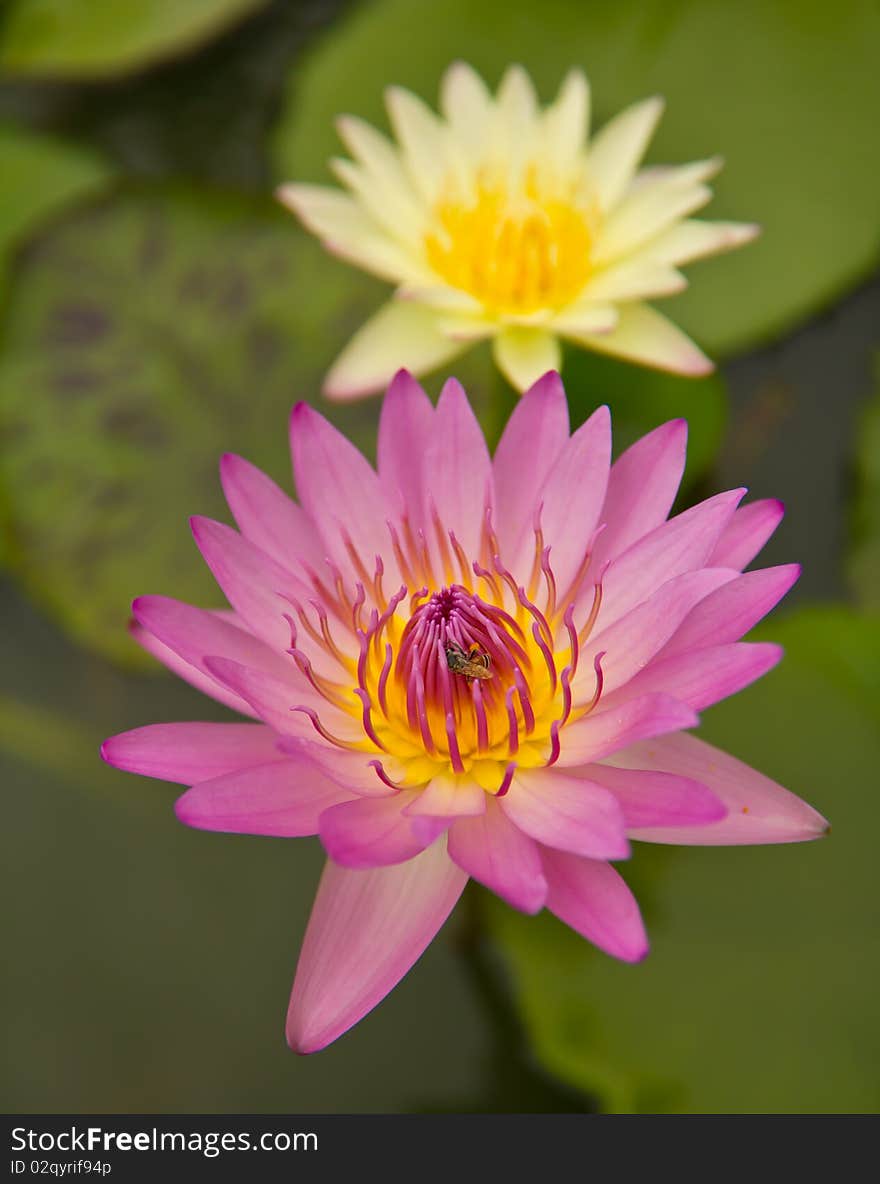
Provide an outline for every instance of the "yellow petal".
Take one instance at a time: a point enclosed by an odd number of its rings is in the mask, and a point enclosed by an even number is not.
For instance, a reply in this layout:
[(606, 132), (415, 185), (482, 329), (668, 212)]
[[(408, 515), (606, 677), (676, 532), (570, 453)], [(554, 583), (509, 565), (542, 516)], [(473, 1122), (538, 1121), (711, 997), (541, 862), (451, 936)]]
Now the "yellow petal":
[(654, 97), (626, 109), (607, 123), (593, 140), (587, 160), (589, 175), (594, 186), (602, 211), (608, 211), (619, 201), (631, 182), (663, 110), (663, 99)]
[(523, 392), (549, 370), (559, 370), (561, 362), (561, 351), (557, 338), (546, 330), (521, 327), (506, 327), (494, 338), (493, 351), (496, 363), (514, 387)]
[(621, 306), (617, 328), (603, 335), (567, 334), (574, 341), (596, 351), (617, 356), (655, 368), (693, 376), (705, 375), (714, 369), (713, 364), (691, 340), (669, 320), (647, 305), (634, 303)]
[(436, 312), (425, 306), (404, 301), (390, 301), (358, 330), (334, 363), (326, 377), (323, 389), (328, 398), (340, 401), (350, 401), (385, 388), (399, 368), (407, 368), (416, 375), (434, 369), (464, 350), (466, 344), (451, 339), (442, 332)]

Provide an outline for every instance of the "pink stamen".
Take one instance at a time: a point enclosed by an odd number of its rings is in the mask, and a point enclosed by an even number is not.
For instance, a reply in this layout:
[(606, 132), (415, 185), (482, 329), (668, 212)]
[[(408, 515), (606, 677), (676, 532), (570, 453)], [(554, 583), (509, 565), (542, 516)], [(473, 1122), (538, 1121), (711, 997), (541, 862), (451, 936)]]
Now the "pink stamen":
[(527, 735), (531, 734), (535, 726), (535, 716), (530, 701), (528, 687), (519, 666), (514, 666), (514, 679), (520, 702), (525, 728)]
[(297, 646), (298, 633), (294, 619), (289, 614), (285, 613), (282, 616), (288, 624), (290, 629), (290, 644), (288, 652)]
[(565, 612), (563, 620), (569, 635), (570, 645), (570, 665), (573, 673), (576, 671), (579, 659), (579, 643), (578, 634), (574, 624), (574, 606), (570, 603)]
[(364, 731), (376, 746), (384, 751), (388, 751), (386, 746), (378, 736), (372, 723), (371, 712), (372, 704), (371, 699), (367, 691), (359, 687), (354, 690), (354, 694), (358, 696), (363, 706), (362, 719)]
[(513, 697), (516, 692), (516, 688), (512, 686), (508, 688), (505, 697), (505, 705), (508, 717), (509, 733), (509, 751), (512, 756), (517, 753), (519, 746), (519, 730), (517, 717), (515, 709), (513, 705)]
[(344, 710), (348, 708), (348, 703), (344, 695), (346, 688), (338, 684), (333, 683), (316, 674), (307, 655), (295, 647), (291, 647), (287, 651), (294, 659), (298, 667), (315, 690), (326, 700), (335, 706)]
[(378, 680), (377, 693), (380, 708), (387, 718), (388, 712), (386, 694), (387, 681), (391, 670), (393, 655), (393, 649), (390, 643), (386, 643), (386, 657)]
[[(412, 676), (410, 683), (413, 693), (415, 719), (410, 716), (411, 726), (418, 725), (426, 750), (432, 755), (436, 754), (436, 748), (430, 728), (426, 707), (424, 681), (419, 656), (418, 642), (413, 644), (413, 655)], [(409, 687), (408, 689), (408, 706), (409, 704)]]
[(488, 723), (482, 695), (482, 688), (479, 681), (474, 681), (472, 691), (475, 715), (477, 724), (477, 746), (480, 753), (485, 752), (488, 748)]
[(450, 712), (446, 717), (445, 723), (451, 762), (454, 771), (459, 774), (464, 772), (464, 766), (460, 754), (458, 743), (454, 715)]
[(542, 653), (547, 667), (551, 682), (551, 694), (555, 693), (557, 685), (557, 673), (553, 656), (546, 642), (542, 636), (541, 631), (536, 621), (532, 627), (533, 636)]
[(582, 561), (569, 586), (561, 602), (565, 604), (575, 603), (578, 598), (582, 585), (591, 566), (595, 542), (605, 529), (606, 523), (600, 523), (588, 541)]
[(382, 582), (384, 571), (384, 563), (380, 555), (376, 553), (374, 573), (372, 584), (375, 598), (377, 603), (383, 605), (385, 604), (385, 597)]
[(521, 603), (531, 614), (539, 626), (547, 644), (552, 647), (553, 643), (553, 635), (548, 622), (540, 610), (527, 596), (524, 588), (521, 585), (518, 589), (518, 597)]
[(374, 759), (367, 762), (369, 766), (373, 768), (377, 775), (380, 781), (393, 790), (398, 791), (404, 788), (403, 784), (393, 781), (385, 771), (381, 760)]
[(585, 715), (590, 713), (597, 705), (601, 697), (604, 682), (604, 678), (601, 667), (601, 662), (605, 655), (605, 651), (596, 654), (594, 661), (594, 668), (596, 679), (596, 686), (594, 694), (590, 702), (583, 713)]
[(550, 733), (551, 741), (551, 752), (546, 763), (547, 767), (549, 767), (556, 763), (559, 757), (561, 749), (559, 734), (559, 725), (558, 721), (554, 721), (551, 725)]
[(510, 762), (506, 767), (504, 776), (501, 785), (497, 791), (495, 796), (499, 798), (505, 796), (509, 791), (517, 765), (517, 762)]
[(296, 705), (289, 708), (293, 712), (299, 712), (306, 715), (319, 735), (330, 743), (337, 747), (350, 751), (357, 751), (361, 748), (357, 743), (343, 740), (331, 734), (321, 722), (317, 713), (313, 708), (303, 705)]
[(485, 580), (488, 584), (494, 596), (499, 600), (503, 597), (500, 586), (495, 578), (494, 574), (475, 561), (473, 565), (474, 573), (481, 579)]
[(365, 589), (362, 583), (358, 582), (356, 586), (356, 596), (353, 603), (351, 616), (353, 632), (363, 631), (362, 616), (361, 612), (366, 600), (366, 594)]
[(449, 537), (459, 565), (463, 585), (469, 590), (471, 586), (471, 569), (466, 555), (454, 532), (450, 529)]
[(578, 639), (580, 644), (584, 644), (589, 637), (595, 624), (601, 606), (602, 596), (602, 587), (601, 583), (594, 584), (593, 602), (587, 620), (578, 633)]
[(542, 557), (544, 549), (544, 541), (541, 520), (543, 509), (543, 501), (537, 505), (533, 521), (533, 532), (535, 536), (535, 549), (529, 581), (529, 592), (533, 599), (537, 592), (539, 578), (541, 573)]
[(561, 673), (561, 682), (563, 694), (563, 709), (562, 714), (558, 722), (560, 727), (566, 723), (569, 717), (572, 706), (571, 679), (573, 675), (574, 671), (572, 666), (566, 666)]
[(552, 619), (555, 615), (556, 611), (557, 597), (557, 588), (554, 574), (550, 565), (549, 559), (551, 547), (547, 546), (542, 552), (541, 563), (542, 570), (547, 584), (548, 594), (548, 600), (545, 614), (548, 619)]
[(498, 575), (502, 578), (512, 591), (515, 604), (519, 601), (519, 593), (518, 586), (513, 576), (504, 566), (498, 554), (493, 555), (493, 565)]
[(339, 664), (345, 668), (348, 668), (348, 661), (345, 656), (339, 649), (334, 640), (330, 631), (328, 616), (321, 602), (310, 598), (310, 602), (318, 615), (322, 637), (328, 649)]

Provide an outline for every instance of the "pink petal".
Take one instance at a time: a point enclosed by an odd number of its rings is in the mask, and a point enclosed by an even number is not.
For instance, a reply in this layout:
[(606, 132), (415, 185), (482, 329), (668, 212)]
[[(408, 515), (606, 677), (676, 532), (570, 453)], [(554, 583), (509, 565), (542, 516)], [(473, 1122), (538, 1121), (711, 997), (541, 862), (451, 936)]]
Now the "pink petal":
[(712, 566), (727, 566), (742, 570), (760, 551), (778, 526), (784, 515), (784, 504), (776, 499), (763, 499), (739, 508), (719, 539), (711, 558)]
[(434, 428), (434, 409), (423, 389), (407, 371), (401, 369), (394, 378), (382, 403), (378, 436), (378, 471), (387, 506), (397, 515), (405, 511), (415, 531), (425, 526), (427, 509), (425, 496), (424, 459), (430, 447)]
[(631, 831), (633, 838), (651, 842), (696, 845), (729, 845), (795, 842), (818, 838), (829, 829), (826, 820), (802, 800), (765, 776), (713, 746), (688, 735), (675, 735), (635, 745), (620, 757), (628, 764), (665, 771), (697, 780), (709, 788), (728, 808), (728, 816), (722, 820), (704, 827), (648, 828)]
[(435, 778), (405, 807), (404, 812), (410, 818), (421, 816), (436, 817), (450, 819), (467, 816), (476, 816), (485, 813), (487, 793), (475, 782), (460, 781), (453, 777), (440, 776)]
[(449, 855), (463, 870), (520, 911), (533, 914), (539, 912), (545, 902), (547, 888), (537, 844), (507, 818), (496, 799), (490, 799), (482, 817), (458, 819), (450, 829), (448, 840)]
[(116, 735), (105, 741), (101, 749), (102, 758), (112, 766), (150, 777), (190, 785), (255, 765), (285, 759), (279, 748), (276, 734), (262, 725), (236, 723), (211, 723), (179, 722), (149, 725)]
[(176, 816), (186, 825), (207, 830), (234, 833), (291, 837), (317, 834), (321, 812), (351, 798), (351, 791), (342, 788), (326, 776), (314, 763), (301, 757), (239, 770), (195, 785), (180, 797), (175, 804)]
[(139, 624), (204, 674), (209, 674), (204, 661), (207, 656), (223, 657), (271, 674), (278, 678), (296, 680), (297, 671), (290, 656), (275, 652), (255, 636), (213, 613), (164, 596), (142, 596), (133, 602), (132, 611)]
[(284, 616), (292, 610), (284, 595), (308, 596), (311, 592), (298, 578), (280, 566), (264, 552), (227, 525), (204, 518), (194, 517), (191, 521), (193, 534), (200, 551), (229, 602), (250, 630), (274, 649), (284, 652), (290, 644), (290, 628)]
[(771, 610), (796, 581), (800, 573), (800, 565), (793, 564), (747, 572), (739, 576), (708, 596), (691, 612), (669, 641), (662, 652), (664, 657), (687, 650), (737, 641)]
[(508, 420), (496, 450), (493, 464), (496, 500), (496, 529), (503, 559), (512, 569), (518, 566), (520, 542), (525, 539), (529, 552), (534, 544), (531, 529), (539, 492), (547, 476), (569, 439), (569, 417), (565, 392), (558, 373), (549, 372), (525, 392)]
[(564, 593), (581, 565), (590, 540), (595, 530), (606, 493), (610, 468), (611, 440), (610, 415), (607, 406), (602, 406), (575, 432), (551, 468), (538, 496), (544, 541), (551, 548), (550, 561), (560, 593)]
[(620, 875), (607, 863), (575, 856), (555, 850), (543, 849), (542, 856), (548, 887), (547, 907), (566, 924), (604, 951), (627, 962), (638, 962), (648, 954), (648, 941), (637, 902)]
[(719, 799), (703, 785), (692, 779), (676, 775), (645, 770), (615, 767), (607, 764), (592, 764), (582, 770), (584, 777), (603, 786), (614, 794), (622, 809), (627, 828), (655, 826), (703, 825), (726, 817), (727, 809)]
[[(306, 714), (294, 709), (301, 704), (311, 706), (313, 700), (311, 688), (299, 686), (291, 680), (280, 680), (262, 671), (250, 668), (229, 659), (212, 657), (206, 659), (204, 665), (208, 672), (247, 702), (261, 719), (281, 735), (300, 739), (331, 751), (331, 744), (321, 739)], [(334, 735), (346, 742), (363, 741), (363, 733), (351, 717), (319, 699), (318, 713), (322, 724)], [(350, 760), (358, 759), (354, 753), (333, 749), (337, 760)], [(374, 776), (370, 782), (378, 788), (381, 784)], [(364, 754), (358, 755), (362, 761)]]
[(675, 498), (684, 471), (687, 437), (687, 422), (679, 418), (662, 425), (636, 442), (617, 459), (611, 468), (607, 494), (600, 516), (605, 528), (597, 540), (593, 554), (593, 571), (599, 571), (607, 560), (620, 553), (665, 521)]
[(366, 871), (345, 869), (327, 861), (301, 950), (287, 1018), (287, 1042), (299, 1053), (311, 1053), (328, 1045), (375, 1007), (415, 963), (446, 920), (464, 888), (468, 876), (452, 862), (441, 841), (405, 864)]
[[(772, 643), (733, 643), (728, 645), (712, 646), (659, 658), (629, 682), (618, 694), (630, 696), (662, 691), (700, 711), (746, 687), (772, 669), (782, 657), (782, 648)], [(618, 696), (610, 696), (605, 707), (612, 707)]]
[(204, 694), (238, 712), (251, 717), (257, 715), (247, 702), (224, 685), (220, 685), (213, 676), (202, 673), (134, 620), (129, 627), (129, 631), (138, 644), (175, 674)]
[[(678, 515), (650, 532), (613, 560), (604, 576), (602, 605), (595, 631), (605, 628), (647, 597), (661, 585), (676, 576), (708, 565), (709, 557), (745, 490), (735, 490), (719, 494)], [(592, 600), (592, 589), (586, 587), (580, 601)]]
[(460, 384), (453, 378), (445, 383), (438, 402), (434, 424), (434, 438), (425, 457), (423, 481), (437, 509), (444, 530), (453, 531), (469, 557), (477, 556), (485, 506), (493, 502), (491, 461), (483, 433)]
[[(595, 684), (594, 655), (603, 654), (602, 667), (606, 700), (616, 688), (623, 687), (642, 671), (661, 649), (695, 605), (716, 589), (735, 577), (734, 573), (725, 569), (703, 569), (685, 573), (668, 581), (649, 597), (590, 640), (581, 659), (572, 688), (575, 702), (582, 701), (591, 697)], [(651, 686), (651, 689), (668, 689)]]
[(293, 410), (290, 427), (291, 449), (297, 490), (301, 504), (318, 530), (329, 553), (343, 572), (348, 573), (353, 565), (344, 541), (348, 536), (368, 571), (373, 571), (375, 555), (382, 554), (391, 586), (398, 580), (396, 565), (389, 555), (389, 538), (386, 525), (389, 510), (376, 473), (364, 457), (347, 438), (307, 404), (301, 402)]
[(416, 820), (404, 815), (403, 808), (413, 800), (413, 793), (404, 792), (389, 797), (365, 798), (331, 807), (321, 815), (318, 830), (321, 840), (330, 858), (342, 866), (359, 869), (396, 864), (412, 858), (432, 843), (449, 825), (449, 819), (424, 817)]
[(629, 846), (626, 838), (622, 812), (614, 796), (600, 787), (577, 779), (554, 768), (517, 773), (508, 793), (500, 801), (501, 809), (510, 821), (531, 838), (552, 847), (595, 858), (628, 858)]
[(691, 708), (665, 694), (649, 694), (635, 699), (627, 699), (607, 710), (596, 710), (583, 718), (567, 725), (561, 733), (561, 751), (558, 763), (561, 767), (587, 764), (601, 759), (640, 740), (695, 726), (699, 719)]
[(225, 454), (221, 460), (221, 481), (226, 499), (242, 534), (283, 567), (298, 573), (301, 564), (307, 563), (315, 570), (321, 570), (325, 550), (305, 512), (264, 473), (245, 459), (233, 454)]

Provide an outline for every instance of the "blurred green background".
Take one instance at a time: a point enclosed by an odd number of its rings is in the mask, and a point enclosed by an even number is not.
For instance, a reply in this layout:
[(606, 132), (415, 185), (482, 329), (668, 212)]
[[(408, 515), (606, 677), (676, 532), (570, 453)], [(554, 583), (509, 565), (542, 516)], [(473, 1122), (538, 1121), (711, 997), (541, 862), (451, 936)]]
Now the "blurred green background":
[[(880, 1101), (877, 767), (880, 763), (880, 278), (880, 174), (876, 154), (880, 12), (873, 0), (591, 0), (360, 0), (7, 0), (0, 13), (0, 761), (5, 803), (3, 870), (9, 925), (3, 1011), (7, 1052), (2, 1104), (5, 1111), (304, 1112), (462, 1110), (877, 1111)], [(804, 563), (803, 580), (759, 634), (785, 643), (787, 660), (761, 683), (705, 714), (704, 734), (794, 789), (833, 821), (823, 843), (759, 849), (638, 849), (624, 872), (642, 899), (654, 947), (647, 962), (630, 968), (595, 952), (549, 916), (522, 918), (474, 888), (415, 970), (372, 1015), (325, 1053), (297, 1059), (282, 1042), (287, 995), (322, 856), (316, 842), (220, 836), (185, 830), (172, 815), (173, 787), (113, 772), (96, 755), (105, 735), (151, 721), (225, 716), (137, 652), (124, 631), (131, 597), (147, 591), (218, 603), (186, 528), (190, 513), (224, 516), (216, 473), (221, 451), (238, 450), (287, 484), (286, 414), (294, 399), (309, 398), (372, 452), (379, 402), (329, 408), (316, 396), (324, 369), (381, 297), (383, 286), (329, 258), (270, 199), (279, 179), (327, 179), (324, 160), (337, 150), (331, 119), (346, 109), (382, 123), (381, 89), (397, 81), (435, 101), (440, 73), (455, 56), (470, 60), (494, 86), (509, 61), (524, 63), (547, 101), (571, 64), (590, 73), (598, 124), (627, 103), (659, 91), (669, 104), (648, 160), (681, 162), (720, 151), (727, 161), (707, 216), (761, 221), (763, 238), (738, 254), (694, 266), (689, 291), (663, 305), (723, 365), (711, 380), (683, 381), (581, 354), (567, 358), (564, 374), (576, 420), (609, 401), (617, 449), (673, 414), (691, 421), (691, 450), (683, 504), (732, 484), (787, 501), (787, 516), (762, 561)], [(498, 429), (499, 382), (480, 349), (456, 365), (492, 433)]]

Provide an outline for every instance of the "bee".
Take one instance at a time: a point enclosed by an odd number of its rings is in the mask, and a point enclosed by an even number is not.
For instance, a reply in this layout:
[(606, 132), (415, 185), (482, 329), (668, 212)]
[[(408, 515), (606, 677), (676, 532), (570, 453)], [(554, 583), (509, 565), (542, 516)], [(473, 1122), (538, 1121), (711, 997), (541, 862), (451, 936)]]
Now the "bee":
[(490, 664), (491, 660), (489, 654), (482, 651), (478, 645), (472, 645), (467, 652), (455, 643), (451, 643), (445, 650), (447, 663), (449, 671), (464, 676), (469, 686), (474, 679), (484, 680), (491, 678)]

